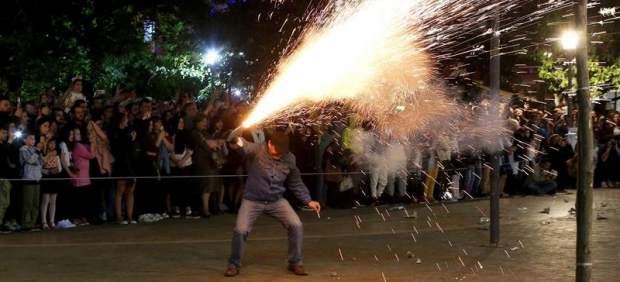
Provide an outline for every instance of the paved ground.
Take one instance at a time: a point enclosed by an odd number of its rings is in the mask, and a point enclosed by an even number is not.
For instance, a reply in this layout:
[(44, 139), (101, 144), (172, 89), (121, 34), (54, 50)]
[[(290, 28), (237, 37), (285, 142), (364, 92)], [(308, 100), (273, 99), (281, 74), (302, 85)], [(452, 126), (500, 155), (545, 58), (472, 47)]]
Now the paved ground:
[[(407, 206), (407, 213), (417, 212), (417, 218), (404, 218), (405, 212), (380, 210), (386, 221), (372, 208), (326, 211), (320, 220), (311, 212), (301, 212), (305, 226), (305, 264), (312, 276), (298, 278), (285, 272), (286, 246), (284, 230), (270, 218), (261, 218), (251, 236), (241, 276), (230, 279), (221, 276), (228, 255), (230, 231), (234, 215), (218, 216), (208, 220), (173, 220), (149, 225), (125, 226), (108, 225), (42, 233), (29, 233), (0, 236), (0, 281), (379, 281), (570, 281), (574, 280), (575, 242), (575, 218), (567, 212), (574, 204), (575, 194), (552, 197), (517, 197), (502, 200), (502, 244), (498, 247), (489, 247), (488, 232), (480, 222), (481, 213), (486, 213), (488, 201), (475, 201), (433, 206)], [(595, 212), (608, 216), (607, 220), (594, 220), (592, 253), (594, 258), (593, 281), (617, 281), (620, 273), (620, 201), (620, 190), (595, 190)], [(354, 214), (361, 218), (360, 229), (355, 225)], [(550, 214), (538, 213), (546, 207), (550, 207)]]

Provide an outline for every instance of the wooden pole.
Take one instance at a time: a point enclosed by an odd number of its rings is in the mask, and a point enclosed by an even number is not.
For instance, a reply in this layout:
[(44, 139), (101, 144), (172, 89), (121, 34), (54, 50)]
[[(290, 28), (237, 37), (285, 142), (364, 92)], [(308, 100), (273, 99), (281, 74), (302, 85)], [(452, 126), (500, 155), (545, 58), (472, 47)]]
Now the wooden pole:
[(591, 115), (592, 109), (591, 99), (589, 89), (589, 77), (587, 64), (588, 56), (587, 9), (587, 0), (578, 0), (575, 10), (576, 20), (576, 32), (580, 35), (576, 52), (577, 80), (577, 96), (579, 113), (578, 118), (578, 158), (577, 201), (576, 205), (577, 213), (577, 237), (576, 260), (576, 281), (581, 282), (590, 281), (592, 265), (590, 245), (592, 221), (592, 199), (593, 177), (593, 148), (594, 150), (592, 123)]
[[(500, 173), (500, 162), (501, 153), (493, 152), (492, 157), (492, 167), (493, 167), (491, 188), (490, 207), (490, 243), (497, 245), (500, 239), (500, 214), (500, 195), (501, 193), (499, 185)], [(500, 21), (499, 10), (496, 8), (493, 24), (493, 31), (490, 44), (490, 81), (491, 101), (498, 101), (500, 90), (500, 34), (499, 29)], [(493, 109), (490, 112), (493, 118), (497, 118), (499, 114), (497, 102), (497, 106), (492, 106)]]

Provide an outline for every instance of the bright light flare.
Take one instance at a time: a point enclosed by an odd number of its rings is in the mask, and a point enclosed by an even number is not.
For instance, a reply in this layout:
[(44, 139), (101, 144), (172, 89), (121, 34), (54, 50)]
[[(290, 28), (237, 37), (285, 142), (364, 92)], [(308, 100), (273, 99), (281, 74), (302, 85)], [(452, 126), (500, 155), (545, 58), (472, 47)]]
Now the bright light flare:
[(338, 12), (335, 18), (323, 28), (311, 28), (305, 36), (299, 48), (278, 67), (275, 77), (254, 109), (243, 123), (243, 127), (249, 127), (266, 119), (290, 106), (307, 101), (315, 102), (357, 98), (362, 96), (370, 101), (382, 99), (406, 88), (410, 90), (424, 86), (429, 77), (430, 70), (428, 57), (422, 49), (417, 47), (415, 43), (419, 37), (409, 29), (411, 18), (411, 10), (423, 2), (416, 0), (407, 1), (399, 0), (382, 0), (380, 1), (365, 1), (356, 6), (348, 6)]
[(579, 36), (577, 32), (573, 30), (565, 30), (561, 36), (560, 41), (561, 45), (564, 50), (574, 50), (577, 48), (579, 40)]
[(216, 64), (221, 58), (220, 52), (219, 51), (214, 49), (210, 49), (204, 54), (202, 59), (203, 63), (209, 66)]
[(243, 94), (241, 90), (237, 88), (233, 88), (232, 91), (233, 95), (237, 96), (237, 97), (242, 95)]

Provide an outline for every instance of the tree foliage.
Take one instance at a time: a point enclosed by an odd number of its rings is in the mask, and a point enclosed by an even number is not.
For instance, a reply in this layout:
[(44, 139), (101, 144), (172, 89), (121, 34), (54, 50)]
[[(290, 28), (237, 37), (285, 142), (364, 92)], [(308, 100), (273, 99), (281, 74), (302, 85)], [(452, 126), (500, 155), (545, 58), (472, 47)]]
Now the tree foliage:
[[(543, 80), (548, 91), (552, 93), (560, 93), (568, 90), (569, 83), (568, 82), (568, 67), (573, 68), (572, 85), (577, 85), (576, 76), (576, 69), (574, 64), (566, 64), (565, 60), (552, 57), (547, 54), (540, 54), (540, 61), (541, 63), (538, 74), (541, 80)], [(616, 89), (620, 88), (620, 59), (616, 59), (612, 64), (608, 64), (598, 61), (596, 57), (588, 59), (588, 68), (590, 80), (590, 84), (592, 88), (591, 92), (593, 96), (598, 96), (605, 93), (608, 89)]]

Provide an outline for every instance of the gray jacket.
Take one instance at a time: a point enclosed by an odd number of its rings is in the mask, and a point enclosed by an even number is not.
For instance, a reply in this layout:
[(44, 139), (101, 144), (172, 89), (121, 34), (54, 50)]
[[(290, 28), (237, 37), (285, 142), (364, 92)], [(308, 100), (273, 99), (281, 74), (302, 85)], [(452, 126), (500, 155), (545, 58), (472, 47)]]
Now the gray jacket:
[(26, 180), (39, 181), (42, 177), (42, 167), (43, 159), (40, 153), (37, 148), (24, 146), (20, 148), (20, 163), (22, 167), (22, 179)]

